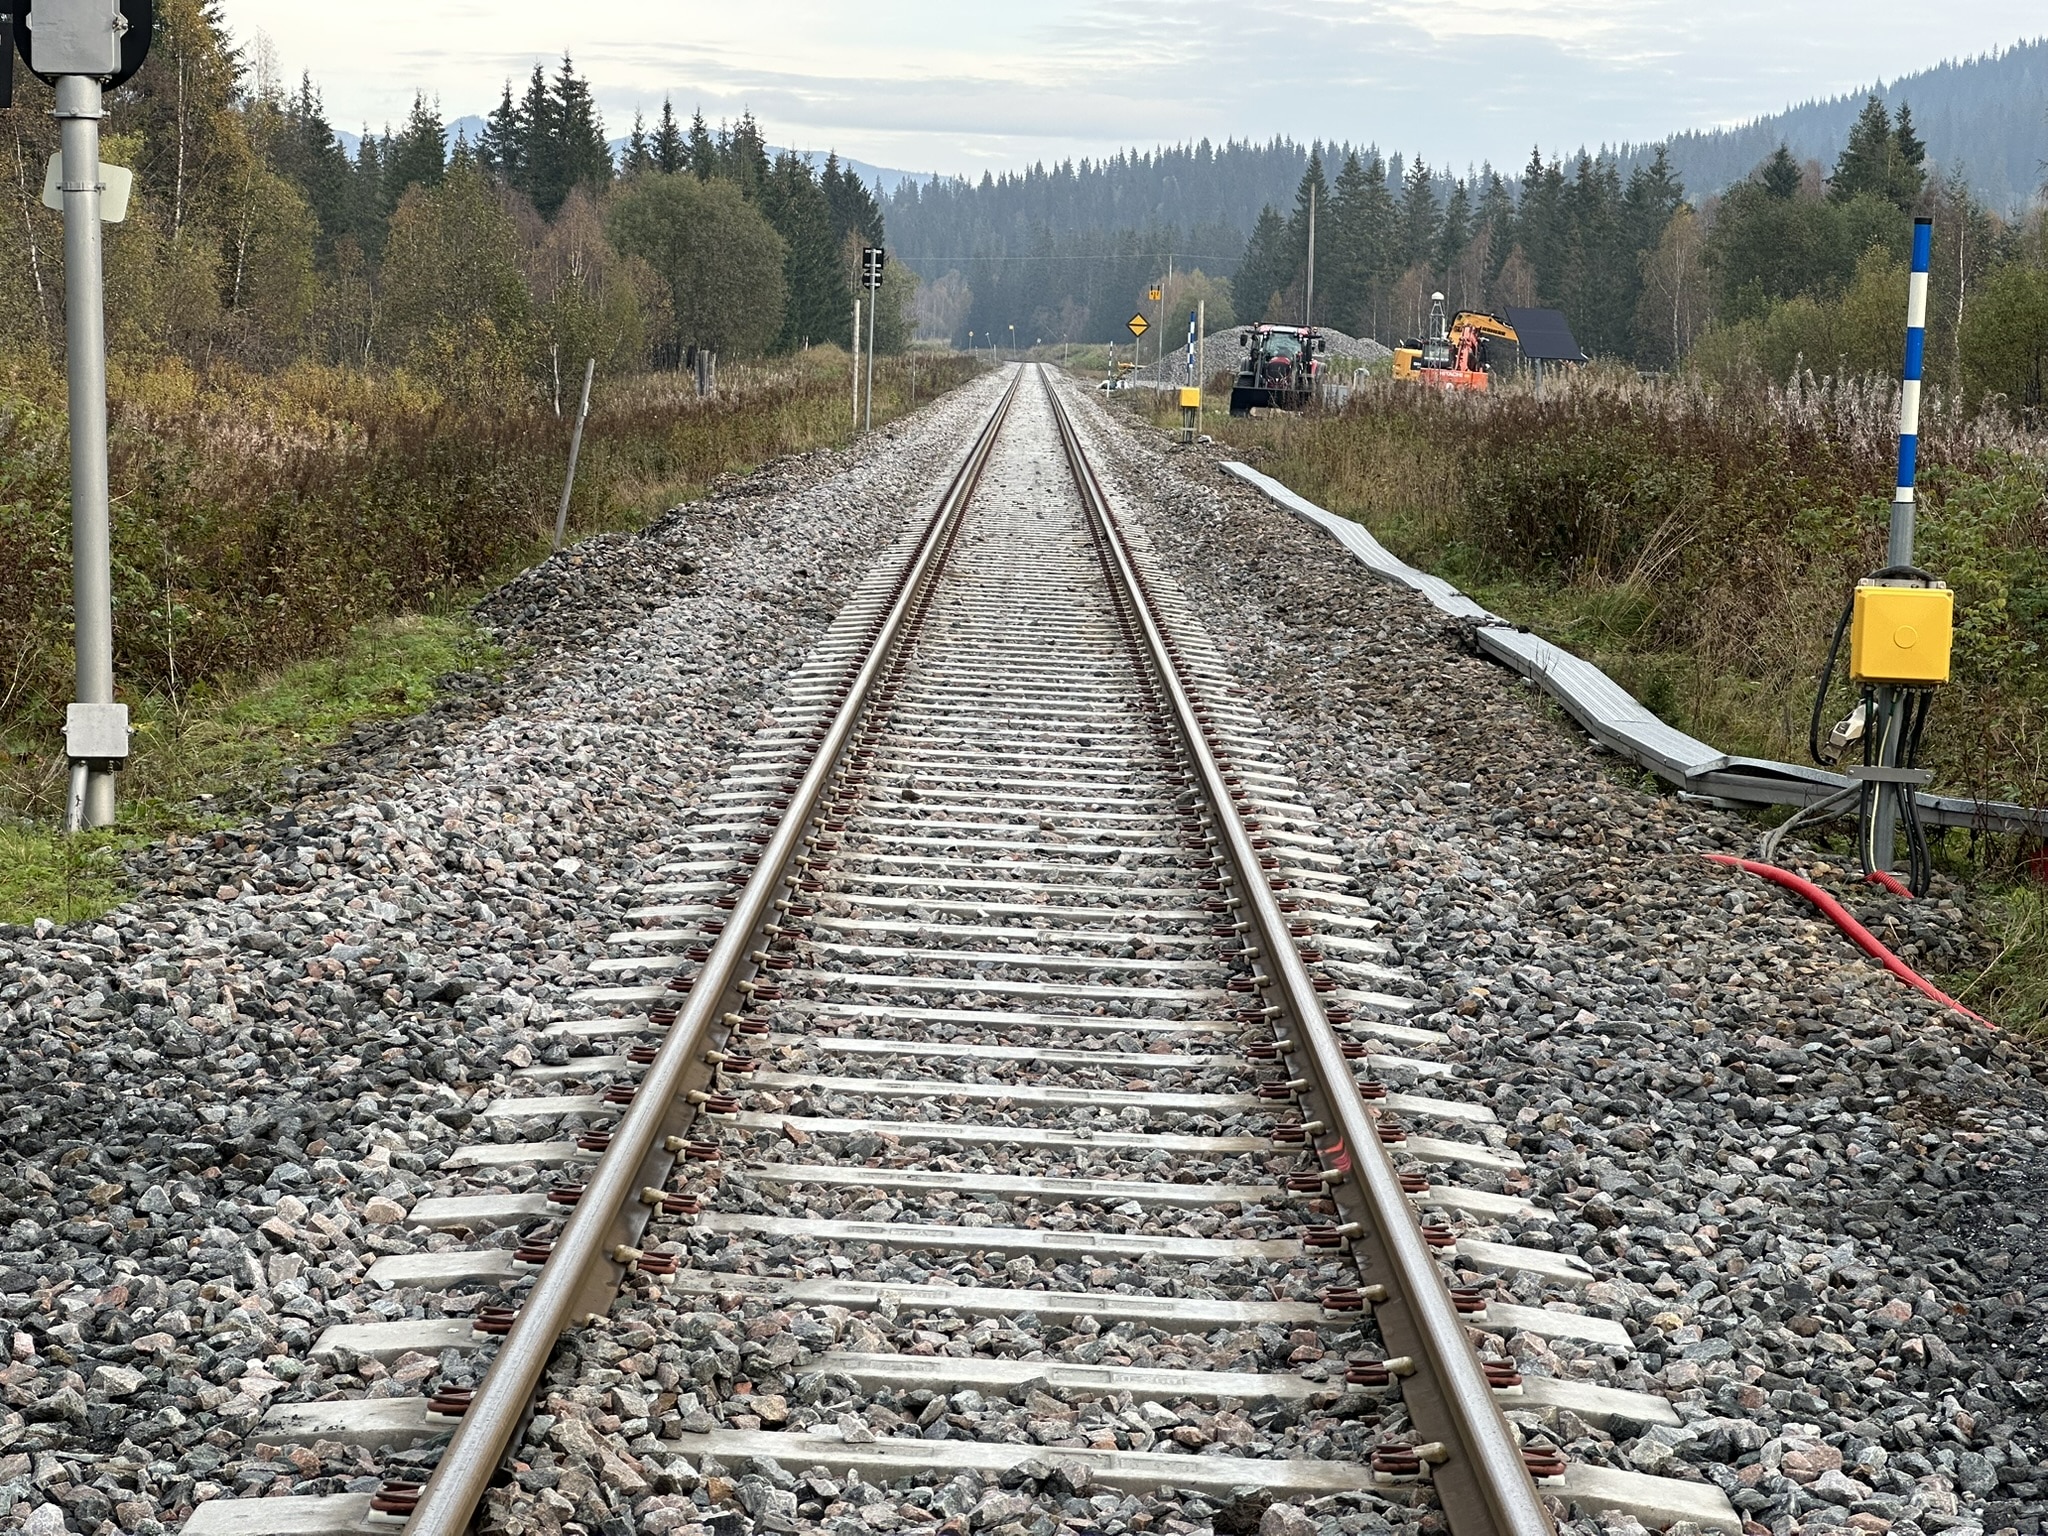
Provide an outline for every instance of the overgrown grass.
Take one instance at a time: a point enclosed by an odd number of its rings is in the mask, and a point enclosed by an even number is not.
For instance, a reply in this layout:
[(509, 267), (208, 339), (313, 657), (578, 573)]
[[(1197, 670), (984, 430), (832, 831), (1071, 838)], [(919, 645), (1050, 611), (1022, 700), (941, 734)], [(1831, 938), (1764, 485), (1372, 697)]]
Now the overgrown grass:
[[(368, 622), (349, 635), (336, 655), (294, 662), (277, 673), (220, 689), (202, 688), (176, 699), (156, 694), (143, 700), (135, 717), (135, 753), (120, 780), (121, 816), (116, 829), (68, 838), (51, 818), (14, 817), (0, 824), (0, 922), (27, 924), (42, 916), (63, 923), (94, 916), (122, 898), (120, 851), (156, 837), (224, 825), (275, 784), (286, 769), (332, 747), (365, 723), (417, 713), (433, 701), (437, 682), (452, 673), (494, 673), (504, 661), (500, 650), (463, 617), (418, 615)], [(61, 776), (61, 759), (50, 772)]]
[[(113, 834), (68, 842), (54, 835), (64, 788), (60, 719), (70, 688), (68, 474), (60, 383), (41, 370), (0, 364), (0, 829), (0, 920), (88, 916), (117, 898), (119, 846), (207, 818), (221, 801), (273, 782), (284, 767), (342, 738), (358, 723), (424, 708), (440, 675), (491, 669), (498, 658), (459, 614), (477, 594), (547, 554), (571, 425), (537, 404), (485, 411), (452, 404), (412, 379), (301, 366), (274, 377), (193, 372), (175, 364), (114, 380), (116, 678), (136, 725), (135, 754), (122, 781), (122, 821)], [(850, 357), (821, 347), (796, 357), (721, 369), (718, 393), (700, 402), (687, 378), (662, 375), (599, 387), (585, 439), (570, 521), (571, 537), (634, 528), (728, 474), (745, 473), (778, 456), (846, 443), (852, 436)], [(968, 358), (926, 354), (877, 362), (874, 419), (885, 423), (973, 375)]]
[(1998, 952), (1990, 964), (1958, 987), (1959, 999), (1989, 1011), (2008, 1022), (2038, 1030), (2048, 1027), (2048, 889), (2038, 881), (2014, 884), (1998, 889), (1997, 934)]
[(96, 833), (69, 838), (54, 834), (49, 827), (37, 823), (0, 821), (0, 923), (29, 924), (43, 918), (62, 925), (96, 916), (116, 905), (124, 894), (122, 872), (116, 854), (123, 839), (116, 833)]
[[(1483, 604), (1594, 661), (1666, 721), (1726, 751), (1804, 762), (1814, 680), (1838, 615), (1856, 579), (1882, 563), (1895, 422), (1892, 386), (1878, 380), (1710, 393), (1690, 382), (1656, 385), (1590, 372), (1567, 387), (1458, 399), (1391, 383), (1362, 391), (1343, 412), (1211, 420), (1210, 431), (1302, 495), (1363, 523), (1402, 558), (1453, 581)], [(2048, 804), (2048, 454), (2001, 421), (1930, 413), (1923, 439), (1919, 559), (1958, 591), (1955, 681), (1939, 697), (1925, 754), (1945, 792)], [(2048, 1024), (2048, 920), (2022, 844), (1950, 835), (1941, 857), (1995, 903), (1990, 920), (2006, 934), (2001, 960), (1981, 977), (1956, 982), (2010, 1023)], [(1124, 398), (1165, 426), (1173, 414), (1143, 395)], [(1831, 724), (1853, 701), (1838, 688), (1825, 717)]]
[(176, 699), (156, 694), (143, 701), (136, 727), (144, 747), (122, 780), (130, 824), (149, 829), (180, 824), (195, 808), (221, 796), (223, 786), (252, 791), (274, 783), (282, 770), (338, 743), (363, 724), (418, 713), (434, 700), (438, 681), (451, 674), (496, 673), (504, 656), (469, 620), (456, 614), (410, 615), (367, 622), (346, 637), (335, 654), (304, 659), (246, 685), (204, 690)]

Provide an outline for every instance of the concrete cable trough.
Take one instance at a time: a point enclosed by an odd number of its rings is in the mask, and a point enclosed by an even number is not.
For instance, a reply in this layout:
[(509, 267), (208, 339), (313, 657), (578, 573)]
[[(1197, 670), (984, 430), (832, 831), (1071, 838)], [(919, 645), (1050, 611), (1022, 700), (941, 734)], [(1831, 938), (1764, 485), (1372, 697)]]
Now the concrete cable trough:
[[(1326, 531), (1383, 580), (1413, 591), (1450, 618), (1470, 627), (1473, 642), (1480, 651), (1533, 681), (1603, 745), (1686, 792), (1747, 805), (1811, 805), (1856, 787), (1852, 779), (1819, 768), (1725, 754), (1661, 721), (1597, 667), (1482, 607), (1449, 583), (1400, 561), (1359, 524), (1314, 504), (1271, 477), (1241, 463), (1228, 462), (1220, 467), (1292, 514)], [(2030, 833), (2048, 839), (2048, 808), (1921, 793), (1917, 798), (1926, 824), (2001, 833)]]

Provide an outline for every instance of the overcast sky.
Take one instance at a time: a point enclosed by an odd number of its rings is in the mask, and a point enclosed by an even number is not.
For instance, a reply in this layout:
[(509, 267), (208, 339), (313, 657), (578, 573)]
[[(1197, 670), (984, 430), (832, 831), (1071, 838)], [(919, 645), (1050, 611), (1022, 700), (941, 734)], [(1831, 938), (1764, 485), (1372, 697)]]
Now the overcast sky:
[(506, 80), (569, 51), (594, 83), (611, 131), (625, 133), (636, 107), (655, 113), (665, 95), (715, 121), (751, 108), (775, 144), (826, 149), (897, 169), (968, 173), (1179, 140), (1284, 135), (1371, 140), (1457, 168), (1483, 159), (1518, 166), (1536, 141), (1549, 150), (1660, 137), (1683, 128), (1730, 123), (2048, 31), (2039, 0), (1352, 0), (1189, 0), (1141, 9), (1102, 0), (746, 0), (584, 0), (572, 6), (535, 0), (225, 0), (226, 19), (244, 44), (266, 34), (287, 81), (310, 69), (340, 129), (400, 120), (417, 89), (438, 97), (448, 118), (488, 110)]

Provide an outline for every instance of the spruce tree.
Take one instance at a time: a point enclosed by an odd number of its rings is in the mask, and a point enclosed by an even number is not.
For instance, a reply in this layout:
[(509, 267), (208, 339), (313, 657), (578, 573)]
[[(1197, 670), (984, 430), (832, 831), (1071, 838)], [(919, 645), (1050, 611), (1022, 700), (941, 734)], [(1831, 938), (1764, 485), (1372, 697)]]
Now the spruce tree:
[(852, 297), (840, 255), (830, 203), (804, 159), (787, 151), (776, 157), (761, 185), (757, 203), (785, 244), (784, 271), (787, 299), (777, 350), (789, 351), (810, 342), (848, 338)]
[(709, 179), (718, 173), (718, 148), (700, 108), (694, 112), (689, 132), (687, 150), (688, 169), (700, 180)]
[(1758, 170), (1757, 179), (1767, 195), (1776, 200), (1789, 201), (1797, 196), (1803, 183), (1802, 170), (1786, 146), (1782, 142)]
[(515, 112), (516, 134), (516, 153), (510, 158), (511, 172), (506, 179), (507, 185), (523, 193), (538, 205), (540, 184), (555, 181), (553, 146), (557, 139), (554, 102), (549, 91), (544, 68), (536, 63)]
[(665, 97), (660, 122), (653, 137), (652, 152), (657, 170), (667, 174), (675, 174), (686, 168), (688, 155), (687, 147), (675, 115), (671, 99)]
[(1430, 262), (1435, 253), (1441, 226), (1441, 211), (1437, 202), (1432, 174), (1419, 154), (1408, 168), (1404, 179), (1399, 228), (1399, 258), (1403, 269)]
[(394, 209), (406, 190), (414, 186), (438, 186), (446, 172), (446, 131), (437, 102), (431, 105), (423, 92), (418, 92), (404, 127), (388, 141), (384, 173), (384, 197), (386, 209)]
[(270, 153), (276, 169), (298, 186), (317, 222), (316, 253), (323, 264), (331, 260), (335, 241), (350, 232), (353, 226), (351, 183), (353, 167), (324, 114), (323, 103), (308, 74), (304, 75), (297, 95), (285, 102), (282, 131), (273, 141)]
[(1371, 239), (1364, 226), (1368, 197), (1368, 178), (1357, 152), (1348, 152), (1332, 188), (1328, 220), (1329, 237), (1322, 249), (1327, 253), (1319, 271), (1324, 293), (1323, 313), (1334, 327), (1351, 334), (1364, 331), (1361, 318), (1372, 279)]
[(1590, 353), (1614, 355), (1626, 350), (1639, 284), (1638, 264), (1624, 234), (1620, 177), (1612, 160), (1581, 153), (1564, 199), (1564, 260), (1554, 288), (1556, 302), (1564, 311), (1583, 349)]
[(728, 130), (722, 129), (718, 147), (718, 174), (734, 182), (749, 200), (757, 199), (771, 169), (764, 136), (750, 111)]
[(384, 246), (388, 213), (384, 200), (385, 168), (387, 145), (364, 126), (349, 188), (349, 231), (359, 247), (374, 261), (380, 258)]
[[(1320, 146), (1311, 146), (1307, 163), (1297, 187), (1295, 206), (1286, 226), (1288, 267), (1279, 287), (1290, 288), (1298, 282), (1305, 283), (1309, 252), (1311, 207), (1315, 209), (1318, 232), (1318, 255), (1326, 248), (1326, 235), (1322, 227), (1328, 216), (1331, 200), (1320, 154)], [(1300, 314), (1289, 317), (1289, 323), (1301, 323)]]
[(565, 54), (553, 87), (554, 125), (558, 140), (556, 170), (559, 181), (559, 197), (551, 187), (541, 210), (551, 218), (573, 187), (583, 187), (596, 192), (609, 185), (616, 172), (600, 112), (587, 79), (576, 75), (571, 58)]
[(1648, 251), (1655, 248), (1670, 217), (1684, 201), (1684, 189), (1664, 147), (1659, 144), (1648, 167), (1639, 166), (1631, 172), (1626, 197), (1629, 238), (1636, 248)]
[(1275, 294), (1292, 280), (1287, 223), (1269, 203), (1261, 210), (1232, 283), (1233, 306), (1242, 325), (1256, 323), (1262, 319)]
[(1505, 178), (1488, 166), (1484, 172), (1484, 189), (1479, 200), (1478, 215), (1480, 231), (1488, 241), (1486, 274), (1489, 290), (1512, 252), (1514, 243), (1514, 203)]
[(858, 175), (839, 161), (835, 153), (829, 153), (821, 179), (821, 188), (831, 209), (835, 246), (843, 246), (850, 234), (857, 236), (862, 245), (880, 245), (884, 238), (883, 217), (879, 204)]
[(1374, 149), (1364, 162), (1365, 182), (1360, 224), (1367, 262), (1367, 281), (1363, 300), (1370, 327), (1365, 333), (1380, 338), (1394, 329), (1392, 295), (1402, 271), (1399, 259), (1399, 208), (1390, 183), (1388, 166)]
[(1438, 231), (1434, 257), (1435, 269), (1444, 287), (1448, 288), (1450, 275), (1462, 258), (1472, 237), (1472, 205), (1470, 189), (1465, 178), (1453, 183), (1451, 195), (1446, 201)]
[(1900, 209), (1909, 211), (1917, 202), (1926, 185), (1926, 146), (1913, 129), (1910, 107), (1902, 102), (1897, 116), (1893, 139), (1890, 194)]
[(1567, 258), (1568, 211), (1565, 205), (1566, 183), (1560, 161), (1544, 162), (1539, 149), (1534, 151), (1522, 177), (1522, 194), (1517, 206), (1515, 241), (1534, 277), (1537, 303), (1553, 303)]
[(503, 185), (516, 184), (523, 175), (525, 134), (521, 108), (515, 100), (509, 80), (505, 82), (500, 103), (488, 116), (479, 142), (477, 155), (480, 166), (492, 179)]
[(651, 141), (646, 129), (643, 114), (636, 109), (633, 125), (625, 151), (622, 170), (626, 174), (636, 174), (654, 169), (655, 164)]
[(1892, 163), (1896, 150), (1890, 116), (1880, 99), (1872, 93), (1855, 122), (1829, 182), (1829, 198), (1841, 203), (1863, 194), (1890, 196), (1893, 185)]

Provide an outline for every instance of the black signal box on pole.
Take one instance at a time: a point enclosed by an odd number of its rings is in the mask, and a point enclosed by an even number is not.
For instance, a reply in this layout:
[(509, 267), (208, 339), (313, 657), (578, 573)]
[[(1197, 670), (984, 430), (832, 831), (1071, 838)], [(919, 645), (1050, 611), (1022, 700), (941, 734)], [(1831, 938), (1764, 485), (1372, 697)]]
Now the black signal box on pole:
[(885, 249), (878, 247), (864, 247), (862, 252), (861, 278), (863, 287), (871, 292), (879, 289), (886, 261)]
[[(114, 72), (101, 78), (103, 87), (110, 90), (124, 84), (138, 72), (149, 53), (154, 33), (154, 0), (119, 0), (120, 32), (119, 64)], [(51, 85), (57, 76), (36, 67), (30, 16), (34, 0), (12, 0), (0, 17), (8, 29), (4, 59), (0, 59), (0, 108), (13, 106), (14, 53), (18, 52), (34, 74)]]

